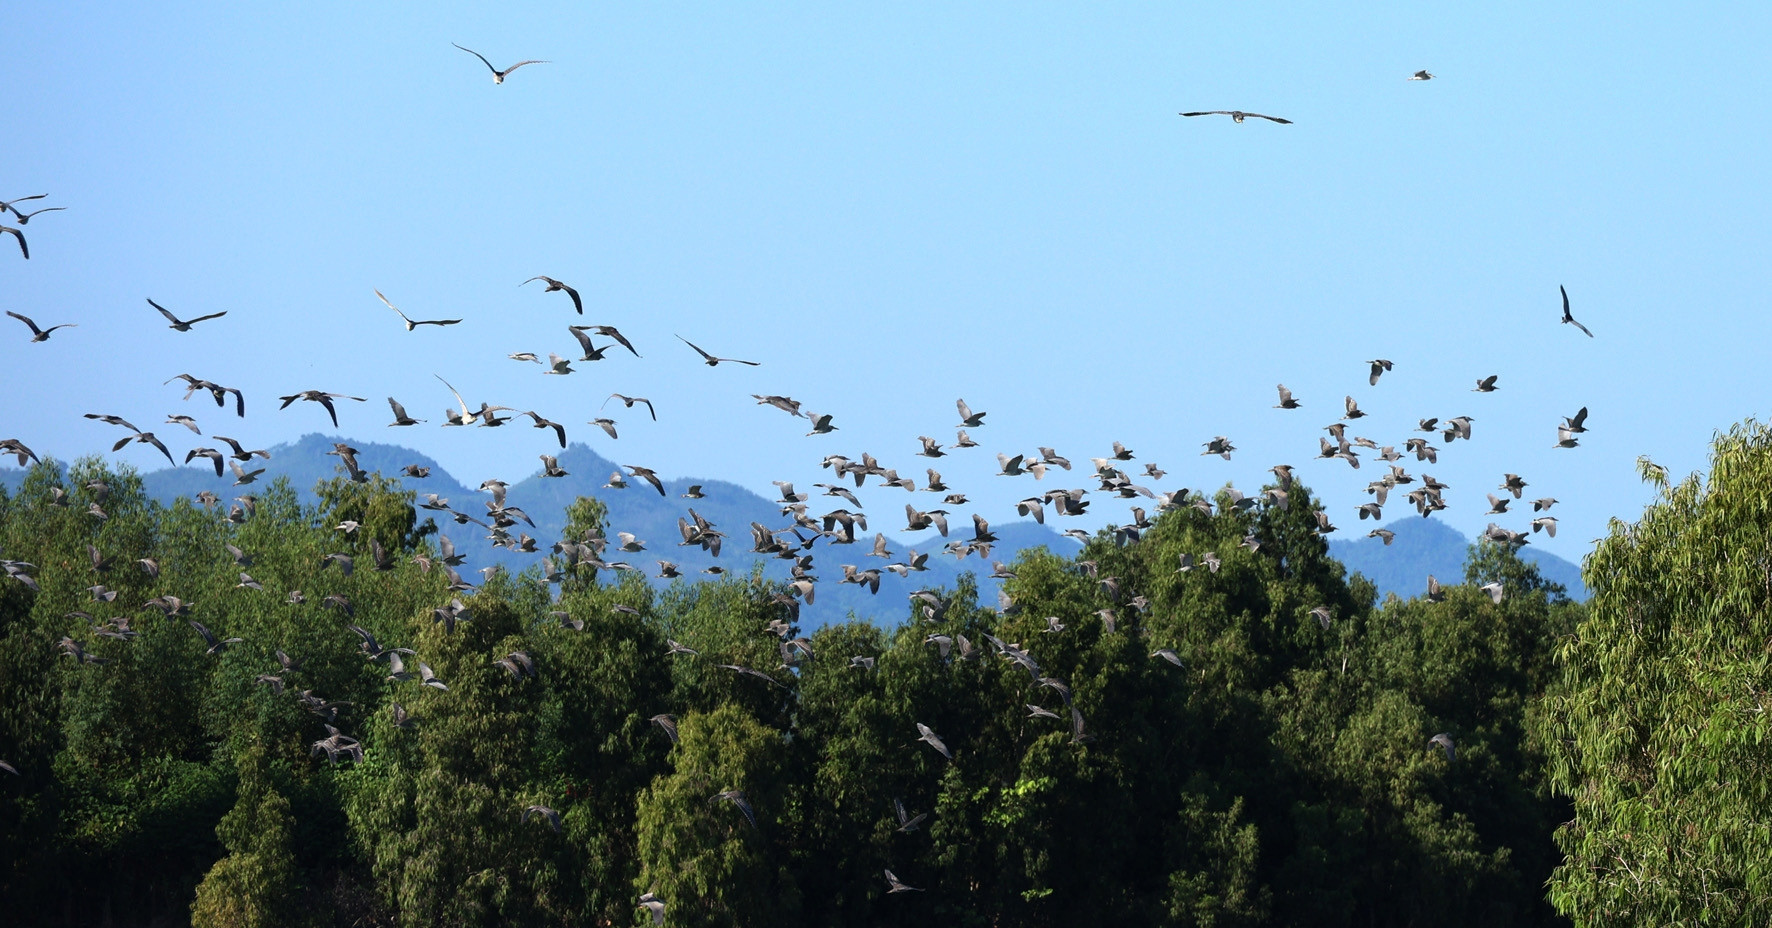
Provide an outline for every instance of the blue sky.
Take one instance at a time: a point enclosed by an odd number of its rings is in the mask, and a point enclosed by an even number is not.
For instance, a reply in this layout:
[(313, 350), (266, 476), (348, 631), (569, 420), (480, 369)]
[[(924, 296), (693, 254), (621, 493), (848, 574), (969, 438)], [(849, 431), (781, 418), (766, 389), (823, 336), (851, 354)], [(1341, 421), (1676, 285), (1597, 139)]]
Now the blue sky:
[[(553, 440), (530, 428), (439, 430), (443, 374), (471, 399), (541, 411), (607, 456), (675, 476), (719, 476), (767, 493), (777, 478), (812, 484), (822, 455), (870, 453), (910, 476), (932, 463), (993, 522), (1013, 519), (1013, 500), (1084, 477), (996, 478), (994, 454), (1049, 445), (1080, 463), (1120, 440), (1170, 473), (1156, 488), (1259, 487), (1272, 463), (1294, 463), (1348, 536), (1377, 466), (1311, 460), (1349, 393), (1371, 414), (1348, 431), (1400, 446), (1418, 417), (1475, 416), (1474, 441), (1449, 446), (1427, 471), (1452, 486), (1443, 520), (1470, 535), (1491, 520), (1484, 497), (1511, 471), (1560, 501), (1561, 537), (1533, 543), (1578, 560), (1611, 517), (1634, 518), (1650, 495), (1633, 468), (1642, 453), (1682, 474), (1702, 466), (1713, 431), (1764, 412), (1762, 274), (1768, 248), (1768, 84), (1756, 74), (1772, 14), (1762, 8), (1395, 4), (1300, 12), (1291, 5), (900, 4), (872, 12), (808, 5), (304, 5), (292, 12), (220, 4), (136, 9), (66, 2), (11, 9), (7, 147), (0, 198), (47, 192), (65, 210), (30, 222), (31, 261), (0, 248), (7, 307), (45, 324), (79, 322), (42, 345), (6, 319), (0, 353), (12, 399), (0, 433), (63, 459), (104, 450), (121, 433), (80, 414), (118, 413), (183, 449), (208, 443), (160, 419), (179, 412), (258, 448), (331, 426), (311, 403), (277, 412), (275, 396), (313, 388), (370, 398), (340, 409), (342, 433), (419, 447), (466, 481), (527, 476)], [(557, 378), (505, 357), (514, 351), (569, 353), (571, 322), (617, 324), (640, 348)], [(160, 383), (183, 371), (246, 390), (249, 416), (241, 423)], [(952, 441), (956, 396), (990, 413), (976, 449), (927, 463), (916, 436)], [(584, 425), (611, 391), (652, 397), (659, 423), (618, 408), (619, 442)], [(748, 397), (784, 393), (837, 418), (827, 437)], [(1179, 110), (1235, 108), (1286, 116), (1294, 125), (1179, 118)], [(1592, 412), (1581, 448), (1552, 451), (1557, 423), (1583, 405)], [(406, 333), (372, 287), (417, 318), (464, 317), (461, 326)], [(182, 335), (166, 329), (146, 297), (183, 314), (230, 313)], [(517, 284), (539, 273), (574, 284), (588, 305), (581, 320), (563, 295)], [(539, 57), (501, 86), (454, 41), (504, 64)], [(673, 334), (762, 367), (705, 367)], [(1557, 324), (1559, 283), (1595, 339)], [(430, 425), (388, 430), (388, 394)], [(1197, 454), (1220, 433), (1241, 449), (1230, 463)], [(865, 504), (899, 513), (902, 491), (871, 490)], [(160, 458), (139, 444), (112, 457), (147, 469)], [(1377, 356), (1397, 369), (1369, 388), (1364, 360)], [(1103, 498), (1088, 526), (1126, 518)], [(1272, 410), (1281, 381), (1306, 405)], [(1494, 373), (1500, 392), (1469, 392)]]

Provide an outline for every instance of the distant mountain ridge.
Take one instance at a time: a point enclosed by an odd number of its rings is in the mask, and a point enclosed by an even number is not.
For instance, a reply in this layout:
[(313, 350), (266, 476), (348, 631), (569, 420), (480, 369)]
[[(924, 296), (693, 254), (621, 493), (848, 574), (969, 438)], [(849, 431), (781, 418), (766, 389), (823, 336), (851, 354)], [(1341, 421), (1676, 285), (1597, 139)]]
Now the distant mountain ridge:
[[(1431, 518), (1403, 518), (1384, 527), (1395, 533), (1391, 546), (1385, 546), (1382, 539), (1366, 537), (1330, 540), (1329, 554), (1343, 563), (1350, 572), (1359, 571), (1377, 586), (1381, 597), (1390, 592), (1407, 599), (1425, 592), (1427, 577), (1431, 574), (1443, 582), (1461, 583), (1471, 541), (1441, 521)], [(1519, 550), (1520, 559), (1537, 564), (1543, 578), (1564, 586), (1570, 599), (1585, 600), (1589, 594), (1582, 581), (1580, 567), (1560, 557), (1537, 550), (1529, 544)]]
[[(750, 523), (779, 528), (789, 523), (779, 504), (738, 485), (713, 478), (689, 477), (664, 480), (665, 496), (637, 478), (625, 490), (607, 489), (601, 483), (620, 467), (584, 445), (573, 442), (556, 457), (566, 477), (545, 478), (537, 471), (507, 487), (507, 502), (528, 512), (536, 526), (521, 526), (545, 547), (561, 537), (567, 508), (578, 496), (595, 496), (609, 508), (608, 533), (630, 532), (647, 545), (643, 553), (608, 558), (623, 559), (654, 579), (660, 559), (674, 562), (687, 579), (716, 564), (733, 574), (744, 574), (760, 561), (768, 578), (786, 579), (789, 563), (750, 552)], [(991, 525), (1000, 539), (989, 561), (971, 557), (962, 562), (939, 551), (946, 540), (931, 530), (907, 540), (887, 532), (892, 560), (869, 560), (873, 535), (884, 528), (879, 519), (896, 523), (896, 511), (886, 511), (853, 546), (820, 546), (816, 550), (820, 577), (815, 603), (802, 609), (803, 622), (812, 627), (856, 615), (892, 625), (909, 614), (905, 594), (918, 588), (951, 585), (962, 571), (974, 572), (983, 602), (994, 603), (1001, 582), (990, 578), (992, 559), (1009, 563), (1020, 550), (1043, 547), (1068, 556), (1079, 545), (1048, 526), (1024, 520)], [(423, 453), (397, 445), (309, 433), (293, 443), (272, 446), (270, 461), (255, 460), (247, 469), (266, 468), (260, 483), (287, 476), (304, 502), (313, 502), (315, 484), (344, 473), (338, 459), (327, 454), (339, 440), (354, 446), (361, 469), (383, 474), (418, 494), (418, 503), (435, 493), (457, 511), (480, 517), (490, 496), (464, 484)], [(1330, 555), (1375, 582), (1381, 595), (1392, 592), (1406, 598), (1422, 592), (1428, 574), (1461, 583), (1469, 541), (1436, 519), (1399, 520), (1389, 526), (1397, 535), (1388, 549), (1377, 539), (1331, 540)], [(227, 501), (251, 488), (235, 486), (231, 471), (218, 479), (209, 467), (188, 466), (151, 471), (142, 476), (147, 493), (164, 504), (208, 489)], [(421, 517), (436, 515), (439, 527), (469, 558), (469, 569), (498, 563), (515, 572), (539, 561), (537, 555), (519, 554), (478, 543), (478, 526), (456, 524), (445, 514), (420, 511)], [(901, 560), (908, 548), (931, 554), (927, 570), (902, 579), (886, 574), (878, 596), (839, 581), (843, 562), (865, 569)], [(718, 560), (696, 546), (681, 547), (678, 521), (691, 508), (729, 535)], [(1577, 565), (1526, 547), (1521, 556), (1538, 563), (1546, 578), (1565, 585), (1571, 598), (1586, 598)], [(15, 491), (24, 471), (0, 468), (0, 484)], [(399, 476), (408, 464), (431, 468), (426, 479)], [(705, 498), (687, 500), (681, 494), (699, 483)], [(970, 525), (959, 521), (952, 526), (955, 538), (970, 535)], [(844, 504), (832, 498), (831, 509)]]

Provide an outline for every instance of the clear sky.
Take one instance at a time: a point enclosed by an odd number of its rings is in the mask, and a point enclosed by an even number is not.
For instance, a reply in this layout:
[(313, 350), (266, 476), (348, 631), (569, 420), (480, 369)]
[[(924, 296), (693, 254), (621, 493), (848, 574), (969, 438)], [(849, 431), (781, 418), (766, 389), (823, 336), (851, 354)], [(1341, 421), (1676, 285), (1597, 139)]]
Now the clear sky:
[[(525, 428), (439, 430), (442, 374), (473, 402), (538, 410), (621, 463), (645, 464), (668, 476), (720, 476), (773, 495), (770, 480), (826, 479), (824, 454), (868, 452), (921, 482), (933, 462), (992, 521), (1011, 521), (1014, 500), (1083, 477), (995, 478), (995, 456), (1049, 445), (1079, 462), (1121, 441), (1170, 474), (1155, 487), (1255, 489), (1275, 462), (1298, 464), (1343, 536), (1364, 533), (1353, 511), (1382, 468), (1311, 460), (1347, 394), (1371, 414), (1348, 431), (1400, 446), (1418, 417), (1475, 418), (1474, 441), (1450, 445), (1427, 471), (1452, 486), (1441, 518), (1473, 535), (1490, 520), (1524, 530), (1529, 516), (1487, 517), (1484, 496), (1511, 470), (1557, 499), (1562, 532), (1534, 544), (1578, 561), (1612, 516), (1633, 519), (1649, 498), (1633, 462), (1642, 453), (1682, 474), (1702, 466), (1714, 430), (1765, 412), (1769, 85), (1761, 72), (1772, 9), (1742, 4), (1371, 3), (1301, 12), (1296, 4), (14, 4), (6, 17), (10, 61), (0, 199), (39, 193), (66, 208), (26, 227), (33, 258), (0, 241), (4, 306), (45, 324), (79, 323), (34, 345), (22, 325), (0, 317), (1, 434), (65, 459), (102, 451), (122, 432), (80, 417), (109, 412), (153, 430), (182, 451), (208, 443), (212, 429), (260, 447), (330, 428), (322, 410), (274, 397), (310, 388), (370, 398), (340, 407), (341, 432), (432, 454), (462, 480), (520, 479), (554, 446), (546, 433)], [(571, 322), (619, 325), (645, 358), (616, 353), (565, 378), (506, 358), (513, 351), (577, 355)], [(184, 371), (247, 391), (248, 419), (224, 417), (161, 381)], [(928, 463), (917, 436), (952, 442), (955, 397), (990, 412), (978, 448)], [(787, 394), (836, 417), (836, 434), (805, 438), (806, 423), (753, 403), (749, 393)], [(611, 391), (651, 397), (658, 422), (612, 405), (622, 439), (612, 442), (585, 423)], [(410, 333), (374, 297), (376, 287), (415, 318), (463, 317), (462, 325)], [(1559, 419), (1589, 406), (1591, 432), (1572, 450), (1551, 450)], [(498, 65), (545, 58), (495, 86), (486, 67), (451, 42), (478, 50)], [(176, 333), (146, 298), (186, 316), (228, 310), (189, 333)], [(673, 333), (760, 368), (701, 365)], [(518, 282), (544, 273), (578, 287), (587, 306)], [(898, 530), (904, 495), (877, 489), (863, 499)], [(1246, 109), (1295, 122), (1178, 117), (1192, 109)], [(1560, 324), (1557, 287), (1565, 284), (1593, 339)], [(1199, 456), (1202, 442), (1230, 435), (1240, 449), (1231, 462)], [(389, 394), (430, 424), (391, 431)], [(1125, 505), (1099, 499), (1084, 527), (1125, 519)], [(199, 418), (205, 439), (160, 422), (170, 412)], [(160, 457), (145, 445), (113, 457), (151, 469)], [(1397, 367), (1374, 388), (1364, 362), (1376, 356)], [(1273, 410), (1276, 382), (1305, 408)], [(1499, 374), (1498, 392), (1470, 392), (1477, 377)]]

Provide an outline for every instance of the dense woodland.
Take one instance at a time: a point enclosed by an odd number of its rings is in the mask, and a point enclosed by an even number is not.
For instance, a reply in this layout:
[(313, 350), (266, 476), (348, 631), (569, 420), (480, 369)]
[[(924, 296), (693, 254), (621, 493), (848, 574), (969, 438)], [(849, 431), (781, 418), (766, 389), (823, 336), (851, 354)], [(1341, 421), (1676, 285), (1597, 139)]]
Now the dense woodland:
[[(1485, 541), (1439, 599), (1384, 600), (1328, 557), (1310, 505), (1170, 509), (1137, 541), (1105, 532), (1072, 558), (1024, 551), (1004, 586), (1008, 602), (979, 603), (970, 580), (909, 599), (897, 625), (854, 622), (801, 630), (781, 584), (737, 573), (656, 590), (639, 578), (578, 567), (496, 574), (454, 591), (414, 498), (381, 479), (329, 481), (305, 507), (286, 482), (267, 488), (250, 512), (148, 501), (136, 476), (94, 460), (38, 466), (0, 503), (0, 761), (0, 901), (9, 924), (382, 925), (650, 925), (642, 894), (653, 893), (673, 925), (1383, 925), (1766, 923), (1770, 904), (1765, 712), (1772, 590), (1772, 437), (1752, 423), (1718, 439), (1710, 477), (1668, 486), (1638, 524), (1616, 524), (1586, 565), (1591, 604), (1572, 603), (1512, 551)], [(584, 497), (568, 512), (566, 543), (600, 536), (601, 504)]]

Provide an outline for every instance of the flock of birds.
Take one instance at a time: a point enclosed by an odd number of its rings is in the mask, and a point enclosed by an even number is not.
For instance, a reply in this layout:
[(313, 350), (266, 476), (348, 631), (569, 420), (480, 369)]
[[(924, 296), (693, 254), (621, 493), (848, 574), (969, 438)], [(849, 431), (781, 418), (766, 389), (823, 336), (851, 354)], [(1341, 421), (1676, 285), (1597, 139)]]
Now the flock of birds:
[[(855, 492), (875, 477), (875, 486), (918, 492), (917, 481), (863, 452), (858, 459), (831, 453), (818, 462), (832, 477), (815, 485), (818, 500), (829, 498), (848, 504), (815, 513), (815, 494), (777, 480), (783, 527), (750, 524), (750, 552), (792, 561), (787, 591), (775, 597), (791, 620), (797, 620), (801, 602), (813, 603), (820, 578), (814, 571), (814, 545), (847, 546), (862, 542), (869, 516)], [(1445, 445), (1472, 438), (1474, 416), (1419, 419), (1419, 435), (1388, 446), (1347, 431), (1366, 414), (1350, 394), (1337, 421), (1324, 427), (1317, 456), (1361, 467), (1361, 450), (1370, 450), (1389, 470), (1365, 487), (1372, 500), (1358, 507), (1357, 518), (1379, 521), (1392, 490), (1417, 483), (1405, 496), (1423, 517), (1446, 507), (1446, 485), (1425, 472), (1418, 479), (1398, 463), (1411, 454), (1419, 463), (1434, 464), (1441, 450), (1432, 443), (1436, 434)], [(1034, 493), (1016, 503), (1017, 514), (1044, 524), (1046, 516), (1075, 517), (1087, 514), (1091, 493), (1136, 502), (1147, 499), (1156, 511), (1192, 506), (1210, 514), (1215, 504), (1206, 495), (1183, 488), (1163, 493), (1137, 481), (1162, 481), (1166, 472), (1152, 462), (1135, 474), (1124, 466), (1136, 455), (1117, 441), (1109, 453), (1088, 459), (1087, 485)], [(578, 569), (625, 571), (639, 570), (615, 555), (646, 551), (646, 543), (629, 532), (616, 532), (614, 539), (591, 533), (557, 542), (541, 560), (543, 583), (556, 583)], [(432, 493), (421, 506), (463, 524), (479, 525), (493, 546), (540, 554), (540, 543), (520, 529), (534, 524), (526, 512), (505, 502), (506, 482), (491, 478), (478, 488), (489, 494), (483, 518), (457, 510)], [(510, 359), (540, 364), (549, 375), (571, 375), (572, 365), (600, 361), (616, 345), (640, 359), (636, 347), (614, 324), (567, 326), (582, 353), (576, 358), (549, 352), (546, 362), (530, 351), (510, 354)], [(456, 402), (444, 411), (442, 427), (497, 427), (526, 416), (535, 429), (551, 430), (560, 448), (567, 447), (566, 426), (535, 411), (482, 402), (475, 406), (438, 374)], [(384, 646), (360, 624), (346, 624), (367, 660), (387, 662), (387, 681), (448, 691), (448, 685), (409, 648)], [(451, 602), (434, 610), (434, 620), (449, 630), (473, 617), (458, 595), (476, 588), (455, 569), (466, 561), (447, 536), (440, 535), (437, 553), (412, 556), (416, 569), (445, 571)], [(885, 573), (904, 578), (926, 569), (929, 554), (910, 550), (895, 556), (884, 533), (876, 533), (866, 554), (887, 562), (876, 568), (842, 563), (840, 584), (858, 584), (877, 594)], [(950, 517), (969, 502), (964, 492), (950, 488), (941, 472), (927, 466), (920, 491), (943, 494), (940, 504), (926, 509), (905, 502), (906, 534), (933, 530), (948, 539)], [(1064, 682), (1043, 673), (1031, 649), (986, 634), (994, 654), (1023, 668), (1036, 689), (1051, 690), (1067, 704), (1073, 744), (1092, 740)], [(333, 725), (343, 704), (301, 689), (294, 698), (324, 721), (328, 736), (312, 743), (312, 753), (332, 761), (363, 759), (362, 744)], [(236, 487), (252, 484), (266, 469), (242, 467), (271, 456), (266, 449), (246, 449), (234, 438), (211, 435), (230, 450), (201, 446), (186, 450), (184, 464), (202, 458), (222, 477), (224, 465), (233, 471)], [(1049, 472), (1072, 472), (1072, 462), (1049, 446), (1032, 453), (997, 453), (997, 476), (1042, 480)], [(956, 440), (948, 444), (923, 434), (916, 455), (931, 461), (978, 447), (969, 432), (984, 428), (987, 414), (957, 400)], [(1227, 485), (1221, 505), (1240, 511), (1262, 506), (1288, 507), (1292, 502), (1293, 465), (1272, 466), (1276, 485), (1250, 497)], [(209, 655), (219, 655), (242, 639), (221, 637), (189, 615), (192, 604), (168, 593), (142, 604), (166, 617), (185, 617)], [(814, 658), (811, 643), (788, 621), (772, 619), (765, 633), (777, 638), (782, 670), (791, 670)], [(719, 557), (726, 534), (691, 507), (678, 520), (682, 546), (697, 546)], [(997, 538), (984, 516), (971, 513), (971, 535), (947, 540), (941, 550), (962, 560), (974, 554), (988, 561)], [(231, 394), (235, 417), (245, 418), (245, 398), (240, 390), (182, 372), (165, 382), (183, 381), (185, 399), (205, 393), (225, 412)], [(810, 422), (809, 437), (836, 432), (832, 415), (811, 412), (789, 396), (752, 394), (757, 403)], [(157, 435), (113, 414), (88, 413), (85, 417), (125, 430), (113, 452), (133, 443), (149, 444), (177, 465), (175, 455)], [(1098, 579), (1112, 605), (1095, 613), (1112, 634), (1118, 608), (1148, 609), (1146, 599), (1110, 577)], [(283, 409), (301, 401), (320, 405), (337, 428), (339, 401), (368, 402), (365, 397), (308, 388), (279, 397)], [(944, 659), (978, 660), (982, 651), (962, 634), (926, 636)], [(625, 490), (631, 477), (664, 496), (667, 492), (655, 469), (623, 464), (603, 487)], [(1510, 472), (1489, 496), (1490, 514), (1507, 515), (1509, 504), (1521, 499), (1528, 482)], [(125, 641), (137, 637), (126, 615), (100, 620), (83, 611), (72, 614), (89, 622), (94, 636)], [(301, 662), (277, 649), (277, 664), (255, 679), (282, 696), (288, 675), (300, 673)], [(1133, 544), (1153, 523), (1143, 507), (1131, 506), (1132, 522), (1108, 527), (1117, 543)], [(119, 594), (105, 587), (101, 577), (114, 566), (109, 557), (89, 545), (92, 572), (101, 579), (88, 589), (95, 603), (111, 603)], [(1533, 499), (1530, 531), (1556, 533), (1555, 497)], [(949, 604), (932, 590), (920, 589), (909, 594), (918, 615), (938, 621)], [(1576, 448), (1588, 415), (1585, 407), (1558, 425), (1556, 448)], [(527, 653), (516, 650), (493, 661), (519, 680), (537, 674), (536, 663)], [(585, 303), (575, 288), (553, 277), (538, 274), (518, 286), (541, 282), (545, 293), (563, 292), (581, 317)], [(227, 315), (225, 311), (183, 319), (151, 299), (147, 300), (176, 333)], [(11, 212), (21, 228), (34, 216), (64, 207), (43, 207), (27, 213), (20, 205), (46, 198), (44, 194), (0, 202), (0, 217)], [(374, 295), (398, 316), (409, 334), (422, 326), (449, 327), (462, 319), (412, 319), (377, 289)], [(729, 803), (754, 828), (757, 818), (742, 790), (724, 790), (709, 801)], [(916, 740), (951, 762), (955, 755), (941, 735), (919, 721)], [(229, 544), (241, 588), (263, 590), (250, 575), (251, 555)], [(6, 577), (36, 589), (33, 564), (0, 558)], [(369, 479), (356, 462), (357, 450), (341, 442), (332, 450), (354, 482)], [(70, 635), (61, 639), (61, 649), (81, 665), (106, 662)], [(1252, 117), (1288, 125), (1289, 119), (1238, 110), (1181, 112), (1184, 117), (1226, 115), (1239, 124)], [(1182, 554), (1179, 571), (1220, 569), (1219, 553)], [(724, 363), (758, 366), (760, 362), (715, 356), (679, 334), (678, 338), (710, 368)], [(39, 458), (22, 440), (0, 438), (0, 453), (16, 457), (20, 466)], [(235, 498), (225, 518), (239, 524), (252, 516), (256, 499), (249, 492)], [(71, 322), (42, 327), (23, 314), (7, 312), (30, 329), (32, 342), (44, 342)], [(1491, 524), (1485, 537), (1515, 547), (1528, 542), (1527, 534)], [(1200, 454), (1230, 460), (1236, 449), (1229, 436), (1214, 436)], [(654, 422), (659, 416), (650, 398), (611, 393), (602, 406), (617, 400), (628, 410), (642, 404)], [(335, 552), (322, 558), (315, 571), (336, 568), (348, 575), (356, 568), (353, 556)], [(561, 814), (545, 805), (528, 805), (521, 821), (537, 818), (560, 830)], [(88, 484), (88, 515), (102, 521), (107, 486)], [(718, 664), (720, 668), (783, 688), (776, 675), (737, 664)], [(522, 60), (500, 71), (476, 51), (457, 46), (484, 62), (499, 85), (516, 69), (544, 61)], [(390, 395), (391, 427), (409, 427), (428, 421), (413, 417)], [(397, 562), (372, 538), (371, 558), (376, 571), (400, 569)], [(928, 815), (909, 815), (897, 800), (893, 803), (900, 831), (913, 831)], [(1395, 365), (1388, 358), (1366, 361), (1371, 388)], [(661, 925), (667, 904), (649, 892), (638, 901)], [(1296, 410), (1304, 405), (1281, 383), (1275, 409)], [(1449, 733), (1437, 733), (1429, 742), (1452, 761), (1456, 750)], [(320, 604), (350, 616), (353, 608), (347, 596), (334, 593)], [(409, 729), (417, 720), (395, 701), (390, 709), (395, 726)], [(676, 743), (676, 719), (663, 713), (649, 719)], [(1593, 333), (1573, 318), (1565, 289), (1560, 320), (1592, 338)], [(201, 425), (190, 415), (171, 415), (164, 421), (202, 435)], [(1064, 721), (1058, 712), (1030, 701), (1027, 717)], [(556, 457), (542, 453), (543, 477), (565, 477)], [(563, 628), (583, 630), (584, 622), (560, 610), (550, 614)], [(616, 420), (600, 416), (587, 421), (617, 440)], [(885, 870), (889, 893), (919, 891)], [(1499, 374), (1478, 378), (1473, 392), (1497, 391)], [(0, 225), (0, 232), (13, 234), (26, 259), (30, 254), (22, 229)], [(1327, 512), (1314, 511), (1319, 533), (1337, 531)], [(1149, 656), (1180, 666), (1181, 658), (1172, 650), (1160, 647)], [(676, 564), (660, 558), (658, 578), (681, 577)], [(1308, 613), (1327, 629), (1335, 616), (1321, 605)], [(875, 658), (856, 654), (849, 665), (873, 673)], [(696, 649), (670, 640), (668, 655), (697, 656)], [(1436, 601), (1445, 597), (1436, 578), (1428, 576), (1426, 597)], [(153, 577), (160, 571), (155, 558), (141, 558), (135, 566)], [(1505, 592), (1499, 581), (1481, 588), (1499, 604)], [(1094, 534), (1079, 527), (1062, 533), (1086, 544)], [(992, 577), (1013, 578), (1013, 568), (994, 561)], [(401, 474), (422, 480), (429, 469), (409, 464)], [(1044, 632), (1061, 635), (1066, 624), (1050, 616)], [(196, 497), (208, 509), (221, 501), (207, 490)], [(1391, 543), (1392, 532), (1376, 527), (1367, 535)], [(292, 605), (307, 601), (299, 589), (285, 594)], [(66, 493), (58, 489), (49, 504), (68, 506)], [(698, 484), (682, 495), (692, 501), (705, 496)], [(357, 531), (358, 524), (349, 521), (336, 527), (342, 534)], [(998, 594), (1004, 611), (1016, 609), (1008, 595)], [(1422, 70), (1408, 80), (1430, 81), (1435, 76)], [(1260, 544), (1251, 534), (1241, 544), (1253, 550)], [(19, 772), (0, 760), (0, 771)]]

